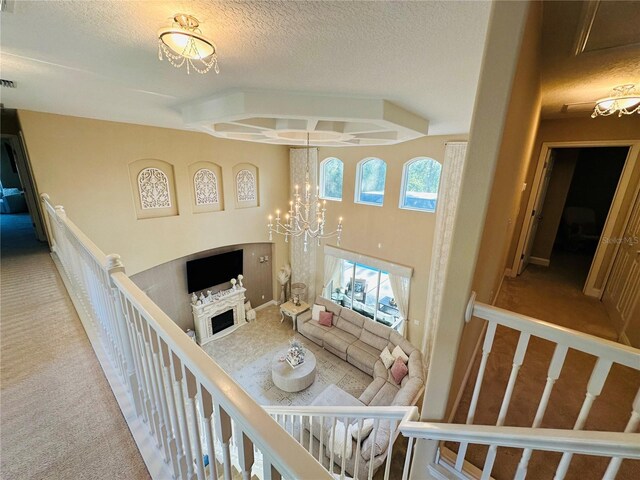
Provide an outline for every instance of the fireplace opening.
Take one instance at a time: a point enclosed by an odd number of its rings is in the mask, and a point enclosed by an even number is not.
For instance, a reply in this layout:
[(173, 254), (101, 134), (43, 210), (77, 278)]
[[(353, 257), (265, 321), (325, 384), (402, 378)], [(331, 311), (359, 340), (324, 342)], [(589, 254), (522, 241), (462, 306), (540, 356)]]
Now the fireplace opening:
[(229, 310), (225, 312), (211, 318), (212, 331), (214, 335), (234, 325), (234, 319), (233, 310)]

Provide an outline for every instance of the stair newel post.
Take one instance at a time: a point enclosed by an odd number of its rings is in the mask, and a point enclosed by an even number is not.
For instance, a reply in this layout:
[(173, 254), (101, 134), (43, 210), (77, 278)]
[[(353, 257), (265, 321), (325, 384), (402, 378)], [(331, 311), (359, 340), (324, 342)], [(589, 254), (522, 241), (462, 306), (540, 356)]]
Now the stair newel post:
[[(600, 394), (612, 365), (612, 361), (598, 358), (589, 380), (586, 396), (574, 426), (573, 430), (582, 430), (586, 421), (592, 406), (595, 400)], [(564, 479), (570, 464), (573, 454), (566, 452), (563, 455), (557, 468), (554, 480), (560, 480)]]
[(233, 433), (232, 428), (231, 419), (227, 412), (216, 403), (215, 408), (215, 420), (216, 434), (222, 445), (224, 476), (225, 480), (232, 480), (231, 469), (230, 442)]
[(120, 341), (120, 348), (123, 359), (123, 366), (125, 377), (133, 399), (135, 408), (138, 415), (142, 413), (142, 408), (135, 362), (133, 358), (132, 341), (129, 322), (127, 320), (124, 307), (122, 303), (119, 290), (113, 281), (112, 274), (118, 272), (125, 273), (125, 267), (119, 255), (115, 254), (107, 255), (107, 261), (105, 267), (109, 285), (110, 300), (109, 305), (112, 312), (116, 328), (118, 330)]
[(200, 393), (199, 397), (200, 405), (205, 424), (204, 430), (206, 443), (207, 443), (207, 452), (209, 460), (209, 480), (218, 480), (218, 475), (216, 463), (215, 448), (212, 419), (214, 410), (212, 396), (200, 383)]
[(194, 470), (193, 455), (191, 445), (187, 420), (186, 403), (186, 398), (184, 389), (182, 364), (178, 356), (173, 351), (171, 355), (172, 375), (173, 384), (179, 398), (178, 409), (178, 417), (181, 433), (181, 438), (183, 439), (184, 453), (187, 460), (186, 464), (188, 473), (186, 478), (192, 480), (196, 478)]
[[(640, 424), (640, 390), (639, 388), (632, 405), (632, 410), (630, 418), (624, 430), (625, 433), (634, 433)], [(622, 457), (612, 457), (608, 467), (603, 477), (606, 480), (614, 480), (622, 462)]]

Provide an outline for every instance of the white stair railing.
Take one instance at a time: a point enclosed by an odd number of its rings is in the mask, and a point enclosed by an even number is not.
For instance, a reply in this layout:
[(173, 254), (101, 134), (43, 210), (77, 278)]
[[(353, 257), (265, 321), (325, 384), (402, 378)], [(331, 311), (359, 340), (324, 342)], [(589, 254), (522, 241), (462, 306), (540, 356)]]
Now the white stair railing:
[[(371, 479), (384, 462), (384, 477), (375, 477), (389, 480), (395, 444), (399, 434), (399, 425), (404, 422), (410, 422), (418, 419), (419, 414), (416, 406), (364, 406), (360, 407), (328, 406), (265, 406), (265, 410), (294, 438), (322, 463), (337, 478)], [(384, 453), (377, 455), (374, 450), (376, 442), (369, 442), (368, 461), (364, 460), (362, 450), (365, 439), (362, 435), (363, 423), (369, 419), (373, 420), (373, 428), (366, 438), (376, 439), (388, 435), (383, 430), (389, 430), (389, 440)], [(338, 421), (347, 426), (352, 424), (357, 427), (357, 436), (354, 440), (347, 427), (343, 433), (343, 438), (332, 441), (336, 435), (336, 428)], [(403, 462), (403, 471), (408, 472), (412, 454), (413, 439), (409, 439), (409, 445), (403, 458), (396, 460)], [(350, 458), (354, 461), (347, 463), (347, 443), (355, 445)]]
[[(512, 368), (501, 403), (495, 427), (502, 427), (511, 404), (513, 390), (531, 337), (537, 337), (556, 344), (548, 370), (544, 389), (537, 406), (536, 414), (531, 427), (537, 429), (541, 424), (548, 406), (553, 387), (561, 372), (568, 350), (574, 349), (596, 357), (596, 362), (586, 387), (585, 399), (575, 421), (573, 430), (578, 431), (582, 430), (594, 402), (601, 392), (612, 365), (617, 363), (640, 371), (640, 350), (523, 315), (478, 302), (473, 305), (472, 315), (468, 315), (467, 321), (473, 316), (486, 320), (488, 323), (482, 349), (482, 355), (466, 419), (466, 425), (473, 425), (478, 408), (478, 402), (483, 383), (488, 358), (493, 346), (497, 325), (519, 331), (519, 337), (512, 363)], [(635, 431), (639, 422), (640, 402), (640, 388), (630, 409), (631, 416), (625, 433), (608, 432), (616, 438), (635, 438), (631, 432)], [(491, 478), (491, 474), (496, 457), (498, 447), (505, 444), (499, 443), (489, 443), (489, 449), (484, 463), (481, 467), (483, 480)], [(521, 480), (526, 477), (528, 465), (533, 448), (525, 446), (514, 478)], [(555, 480), (561, 480), (565, 477), (574, 452), (567, 448), (564, 452), (555, 473)], [(460, 436), (456, 441), (460, 442), (454, 468), (460, 474), (463, 470), (467, 448), (471, 442)], [(613, 479), (622, 460), (613, 458), (606, 473)], [(539, 435), (543, 430), (531, 430), (531, 435)], [(625, 457), (624, 452), (620, 451), (618, 457)]]
[[(474, 425), (463, 425), (421, 422), (403, 422), (400, 427), (401, 434), (412, 439), (421, 439), (433, 441), (451, 441), (472, 444), (517, 448), (528, 450), (563, 452), (563, 454), (579, 454), (610, 457), (614, 460), (623, 458), (640, 460), (640, 433), (634, 433), (547, 429), (524, 427), (514, 427)], [(451, 465), (449, 478), (456, 478), (462, 472)], [(426, 472), (411, 472), (414, 478), (429, 478)], [(610, 480), (615, 478), (616, 471), (608, 470), (603, 478)]]
[(203, 480), (232, 479), (232, 458), (243, 479), (255, 474), (256, 458), (262, 457), (262, 468), (258, 475), (262, 479), (296, 478), (331, 478), (330, 474), (259, 405), (128, 278), (117, 255), (106, 255), (67, 218), (63, 207), (53, 205), (46, 194), (42, 198), (51, 246), (65, 272), (72, 298), (79, 303), (87, 315), (80, 315), (91, 339), (96, 336), (130, 395), (138, 415), (144, 422), (161, 458), (170, 469), (174, 478)]

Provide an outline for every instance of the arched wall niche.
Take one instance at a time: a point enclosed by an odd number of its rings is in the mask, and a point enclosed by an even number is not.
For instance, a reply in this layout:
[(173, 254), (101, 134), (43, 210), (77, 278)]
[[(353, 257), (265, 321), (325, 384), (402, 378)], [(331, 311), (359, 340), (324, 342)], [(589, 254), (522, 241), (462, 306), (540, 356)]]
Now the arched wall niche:
[(129, 164), (129, 171), (135, 209), (137, 218), (141, 219), (174, 216), (179, 214), (173, 165), (165, 161), (157, 159), (139, 159)]

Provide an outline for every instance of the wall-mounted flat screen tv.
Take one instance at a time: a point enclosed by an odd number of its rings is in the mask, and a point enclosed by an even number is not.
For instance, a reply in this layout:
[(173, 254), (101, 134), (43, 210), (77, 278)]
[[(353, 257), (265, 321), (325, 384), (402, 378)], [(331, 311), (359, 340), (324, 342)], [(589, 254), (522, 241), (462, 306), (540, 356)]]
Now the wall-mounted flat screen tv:
[(227, 282), (241, 274), (243, 270), (243, 249), (189, 261), (186, 263), (187, 273), (188, 293), (199, 291)]

